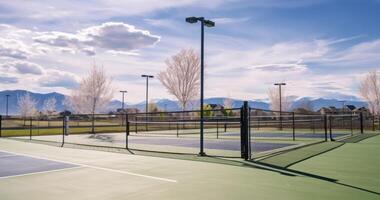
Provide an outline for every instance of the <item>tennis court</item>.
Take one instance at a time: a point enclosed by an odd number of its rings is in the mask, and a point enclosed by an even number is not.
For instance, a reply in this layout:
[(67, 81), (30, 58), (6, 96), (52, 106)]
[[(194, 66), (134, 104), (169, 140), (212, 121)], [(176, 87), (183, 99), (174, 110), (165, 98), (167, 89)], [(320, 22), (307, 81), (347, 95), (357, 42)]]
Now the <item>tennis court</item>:
[[(362, 141), (358, 143), (347, 144), (293, 165), (289, 169), (272, 167), (256, 162), (247, 161), (195, 156), (193, 161), (146, 156), (62, 147), (19, 141), (11, 139), (0, 138), (1, 164), (0, 173), (9, 175), (0, 179), (0, 193), (1, 199), (104, 199), (210, 199), (304, 199), (306, 195), (318, 199), (378, 199), (380, 190), (378, 186), (379, 175), (375, 166), (379, 166), (378, 159), (373, 159), (379, 152), (379, 135)], [(16, 166), (2, 160), (11, 158), (13, 163), (28, 160), (29, 165), (33, 166), (34, 170), (26, 170), (20, 163)], [(295, 155), (282, 154), (278, 160), (291, 160)], [(10, 176), (9, 168), (24, 169), (19, 171), (18, 175)], [(221, 160), (220, 164), (209, 162), (210, 159)], [(305, 152), (315, 152), (318, 147), (313, 148)]]

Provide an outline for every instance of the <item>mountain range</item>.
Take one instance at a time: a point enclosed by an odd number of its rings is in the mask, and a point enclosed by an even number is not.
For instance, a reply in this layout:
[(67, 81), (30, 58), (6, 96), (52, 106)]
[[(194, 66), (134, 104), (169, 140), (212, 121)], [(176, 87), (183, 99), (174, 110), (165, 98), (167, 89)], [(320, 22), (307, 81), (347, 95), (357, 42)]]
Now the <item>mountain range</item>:
[[(37, 102), (36, 106), (38, 110), (42, 110), (43, 106), (43, 102), (48, 99), (54, 97), (56, 100), (56, 111), (62, 111), (66, 109), (63, 103), (65, 98), (65, 95), (55, 92), (43, 94), (41, 93), (36, 93), (23, 90), (6, 90), (4, 91), (0, 91), (0, 114), (5, 114), (6, 110), (6, 95), (10, 95), (9, 100), (8, 111), (10, 115), (18, 114), (17, 98), (28, 93)], [(333, 106), (339, 108), (343, 106), (342, 100), (333, 99), (325, 98), (318, 98), (304, 97), (302, 98), (293, 98), (291, 105), (292, 109), (298, 107), (307, 101), (313, 106), (313, 110), (317, 110), (323, 107)], [(168, 99), (157, 99), (153, 100), (159, 109), (169, 111), (175, 111), (180, 109), (176, 101)], [(248, 100), (250, 107), (254, 108), (265, 109), (269, 109), (269, 103), (262, 100)], [(223, 105), (226, 97), (214, 97), (212, 98), (206, 98), (205, 101), (206, 104), (219, 104)], [(107, 107), (106, 112), (113, 111), (121, 107), (121, 102), (118, 100), (112, 100)], [(357, 107), (364, 107), (368, 105), (364, 102), (359, 100), (347, 100), (344, 105), (353, 105)], [(142, 111), (145, 109), (145, 101), (135, 104), (126, 103), (126, 108), (136, 108)], [(235, 99), (231, 99), (232, 107), (238, 107), (242, 106), (244, 100)]]

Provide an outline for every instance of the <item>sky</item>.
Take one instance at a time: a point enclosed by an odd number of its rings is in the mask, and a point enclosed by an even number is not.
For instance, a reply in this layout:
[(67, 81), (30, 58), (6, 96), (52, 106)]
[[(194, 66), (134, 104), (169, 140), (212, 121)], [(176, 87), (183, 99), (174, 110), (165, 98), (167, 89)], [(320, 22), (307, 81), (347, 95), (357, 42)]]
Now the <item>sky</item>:
[[(363, 76), (371, 70), (380, 69), (380, 0), (211, 0), (207, 1), (199, 0), (85, 0), (81, 1), (73, 0), (15, 0), (11, 1), (0, 1), (0, 90), (23, 89), (41, 93), (58, 92), (69, 95), (93, 65), (103, 66), (108, 75), (112, 78), (116, 99), (122, 97), (118, 90), (127, 90), (126, 101), (133, 104), (145, 100), (145, 79), (141, 78), (141, 74), (155, 75), (166, 69), (165, 60), (183, 49), (192, 48), (199, 52), (200, 46), (200, 24), (190, 24), (185, 22), (185, 18), (191, 16), (201, 16), (216, 22), (215, 27), (205, 29), (205, 97), (228, 97), (247, 100), (258, 99), (267, 99), (268, 90), (276, 82), (286, 82), (285, 90), (288, 95), (300, 97), (320, 97), (350, 100), (359, 98), (358, 87)], [(155, 99), (163, 98), (174, 99), (166, 90), (157, 78), (150, 80), (150, 98)]]

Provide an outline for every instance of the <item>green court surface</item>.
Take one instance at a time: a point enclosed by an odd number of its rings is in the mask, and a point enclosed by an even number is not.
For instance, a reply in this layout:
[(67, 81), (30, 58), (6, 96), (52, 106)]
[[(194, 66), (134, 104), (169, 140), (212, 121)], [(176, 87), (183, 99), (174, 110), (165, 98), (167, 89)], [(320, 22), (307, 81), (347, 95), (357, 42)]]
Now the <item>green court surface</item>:
[[(134, 155), (122, 153), (100, 151), (87, 149), (65, 148), (41, 144), (18, 141), (10, 139), (0, 139), (0, 151), (41, 159), (46, 159), (75, 165), (79, 167), (53, 171), (0, 178), (0, 200), (13, 199), (90, 199), (94, 200), (101, 199), (211, 199), (301, 199), (380, 199), (380, 175), (379, 170), (380, 136), (375, 136), (356, 143), (321, 143), (305, 147), (310, 149), (302, 150), (302, 148), (247, 163), (239, 159), (225, 159), (219, 163), (213, 162), (211, 157), (196, 157), (192, 160), (175, 159), (144, 155)], [(285, 162), (278, 160), (285, 160), (285, 156), (291, 161)], [(308, 152), (300, 156), (300, 151)]]

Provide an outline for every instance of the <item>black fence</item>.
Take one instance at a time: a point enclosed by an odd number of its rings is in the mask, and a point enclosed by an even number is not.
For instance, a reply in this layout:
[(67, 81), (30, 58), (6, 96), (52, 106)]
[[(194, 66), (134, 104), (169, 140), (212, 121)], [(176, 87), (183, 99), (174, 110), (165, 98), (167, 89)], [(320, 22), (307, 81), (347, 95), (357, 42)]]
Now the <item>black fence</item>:
[[(98, 146), (105, 147), (176, 153), (199, 154), (200, 141), (200, 110), (191, 111), (163, 112), (116, 114), (76, 114), (65, 116), (58, 115), (26, 117), (14, 116), (0, 116), (0, 137), (14, 137), (19, 139), (52, 142), (62, 145), (68, 144)], [(240, 108), (211, 110), (204, 111), (204, 143), (206, 152), (210, 155), (250, 158), (252, 153), (264, 152), (318, 141), (331, 141), (367, 132), (380, 131), (380, 117), (362, 113), (328, 114), (324, 115), (304, 114), (249, 108), (247, 104)]]

